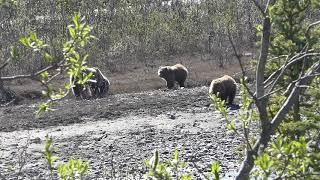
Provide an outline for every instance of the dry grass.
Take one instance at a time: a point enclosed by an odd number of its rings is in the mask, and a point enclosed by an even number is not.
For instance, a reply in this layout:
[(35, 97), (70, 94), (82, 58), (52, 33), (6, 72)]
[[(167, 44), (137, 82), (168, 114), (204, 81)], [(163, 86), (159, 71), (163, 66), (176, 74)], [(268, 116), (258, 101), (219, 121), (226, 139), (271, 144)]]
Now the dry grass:
[(139, 64), (135, 64), (133, 68), (132, 67), (130, 71), (121, 73), (114, 73), (107, 75), (111, 83), (111, 93), (115, 94), (127, 92), (137, 92), (147, 90), (157, 89), (166, 87), (165, 81), (158, 77), (157, 72), (159, 67), (165, 65), (173, 65), (177, 63), (180, 63), (186, 66), (189, 72), (188, 78), (186, 82), (186, 87), (191, 87), (208, 85), (212, 80), (221, 76), (225, 74), (232, 75), (236, 74), (237, 72), (241, 71), (238, 63), (228, 64), (223, 68), (219, 68), (214, 61), (209, 61), (205, 59), (200, 56), (183, 56), (181, 57), (173, 57), (166, 60), (150, 61), (150, 64), (144, 65), (143, 63)]

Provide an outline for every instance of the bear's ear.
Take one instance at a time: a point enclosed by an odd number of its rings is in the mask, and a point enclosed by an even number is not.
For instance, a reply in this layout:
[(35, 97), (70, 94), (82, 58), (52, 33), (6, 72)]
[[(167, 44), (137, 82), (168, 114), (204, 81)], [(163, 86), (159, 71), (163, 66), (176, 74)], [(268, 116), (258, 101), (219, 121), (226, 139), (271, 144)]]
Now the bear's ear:
[(168, 69), (168, 67), (164, 66), (160, 66), (159, 69), (159, 71), (167, 71)]
[(161, 65), (158, 70), (158, 75), (160, 76), (163, 72), (163, 67)]

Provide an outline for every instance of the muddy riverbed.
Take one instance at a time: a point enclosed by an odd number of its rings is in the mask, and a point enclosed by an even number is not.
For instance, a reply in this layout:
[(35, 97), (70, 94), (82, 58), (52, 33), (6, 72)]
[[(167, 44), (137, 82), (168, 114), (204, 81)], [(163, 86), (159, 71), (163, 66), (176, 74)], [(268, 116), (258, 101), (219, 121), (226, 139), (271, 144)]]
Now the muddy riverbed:
[[(160, 152), (161, 159), (166, 160), (171, 157), (175, 149), (179, 149), (182, 160), (188, 163), (188, 171), (196, 179), (204, 179), (211, 168), (210, 164), (214, 161), (220, 161), (222, 168), (222, 172), (225, 178), (231, 177), (240, 165), (241, 156), (240, 139), (226, 130), (226, 124), (220, 114), (209, 107), (210, 101), (207, 94), (207, 87), (197, 87), (171, 91), (160, 90), (123, 94), (112, 95), (106, 98), (95, 100), (87, 100), (79, 101), (71, 99), (62, 101), (50, 112), (39, 118), (34, 115), (38, 104), (27, 104), (0, 108), (0, 178), (7, 179), (49, 179), (49, 172), (43, 155), (46, 133), (53, 138), (56, 156), (60, 157), (59, 162), (64, 162), (73, 157), (89, 161), (90, 171), (85, 179), (142, 179), (146, 171), (144, 164), (144, 159), (150, 159), (156, 149)], [(236, 116), (237, 110), (229, 112)], [(55, 170), (54, 179), (58, 178)], [(55, 163), (55, 168), (60, 164)]]

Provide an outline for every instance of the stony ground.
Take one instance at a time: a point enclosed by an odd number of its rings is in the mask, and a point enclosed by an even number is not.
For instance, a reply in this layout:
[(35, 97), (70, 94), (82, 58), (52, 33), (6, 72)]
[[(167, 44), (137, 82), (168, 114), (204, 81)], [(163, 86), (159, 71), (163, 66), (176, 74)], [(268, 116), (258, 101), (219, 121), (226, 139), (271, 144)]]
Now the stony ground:
[[(143, 161), (151, 158), (155, 149), (159, 150), (161, 158), (165, 160), (171, 157), (175, 149), (180, 150), (182, 160), (189, 163), (188, 170), (195, 179), (204, 179), (209, 171), (211, 162), (220, 161), (225, 178), (231, 178), (240, 165), (241, 156), (239, 152), (240, 139), (234, 135), (226, 132), (225, 123), (220, 114), (209, 107), (210, 100), (207, 95), (207, 87), (199, 87), (187, 89), (167, 91), (159, 90), (136, 93), (112, 95), (106, 98), (95, 100), (87, 100), (79, 101), (70, 99), (62, 101), (56, 106), (54, 111), (48, 113), (38, 119), (34, 113), (37, 108), (37, 104), (29, 104), (0, 108), (0, 178), (7, 179), (49, 179), (49, 173), (43, 155), (46, 134), (53, 137), (56, 156), (60, 157), (59, 161), (66, 161), (72, 157), (89, 161), (91, 169), (87, 179), (142, 179), (146, 171)], [(238, 111), (234, 110), (231, 114), (236, 115)], [(56, 172), (53, 179), (57, 179)]]

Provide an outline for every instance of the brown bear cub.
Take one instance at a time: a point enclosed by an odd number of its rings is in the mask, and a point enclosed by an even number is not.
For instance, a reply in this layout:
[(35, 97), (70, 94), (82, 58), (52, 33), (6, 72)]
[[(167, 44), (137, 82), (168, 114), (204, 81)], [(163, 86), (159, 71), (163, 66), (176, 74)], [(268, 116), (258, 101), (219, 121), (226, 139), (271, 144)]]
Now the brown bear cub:
[(232, 105), (236, 94), (236, 90), (237, 86), (235, 81), (231, 76), (225, 75), (224, 76), (213, 80), (212, 81), (209, 88), (209, 95), (213, 94), (217, 95), (219, 93), (218, 97), (222, 100), (224, 100), (227, 104), (228, 105)]
[(174, 87), (174, 83), (177, 82), (181, 88), (185, 87), (185, 84), (184, 84), (188, 74), (188, 71), (186, 67), (180, 64), (177, 64), (173, 66), (161, 66), (158, 71), (158, 75), (165, 80), (166, 80), (167, 86), (168, 89), (172, 89)]

